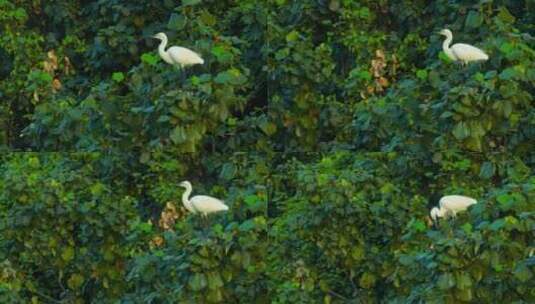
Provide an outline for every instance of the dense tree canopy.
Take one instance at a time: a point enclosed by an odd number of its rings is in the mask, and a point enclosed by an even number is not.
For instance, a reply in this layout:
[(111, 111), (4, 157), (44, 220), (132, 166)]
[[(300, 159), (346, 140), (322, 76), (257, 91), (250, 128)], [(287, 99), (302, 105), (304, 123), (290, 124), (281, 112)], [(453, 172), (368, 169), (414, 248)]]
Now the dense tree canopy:
[[(535, 296), (535, 0), (439, 0), (435, 1), (341, 0), (282, 0), (84, 1), (0, 0), (0, 177), (0, 303), (534, 303)], [(180, 181), (191, 180), (195, 192), (225, 199), (231, 210), (204, 219), (189, 213), (182, 207)], [(202, 55), (206, 63), (182, 71), (162, 61), (157, 52), (158, 41), (151, 36), (164, 31), (172, 44), (187, 47)], [(463, 66), (449, 60), (442, 50), (441, 28), (452, 29), (454, 42), (473, 44), (489, 53), (490, 60)], [(428, 212), (442, 194), (464, 194), (480, 202), (454, 219), (431, 223)]]

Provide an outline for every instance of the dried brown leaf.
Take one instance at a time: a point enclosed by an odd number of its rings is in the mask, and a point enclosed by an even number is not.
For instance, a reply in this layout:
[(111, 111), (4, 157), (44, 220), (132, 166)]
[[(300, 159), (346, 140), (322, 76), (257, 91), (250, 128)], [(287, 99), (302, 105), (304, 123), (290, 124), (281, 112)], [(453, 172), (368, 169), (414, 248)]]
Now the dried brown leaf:
[(74, 70), (69, 58), (66, 55), (64, 58), (64, 73), (67, 75), (71, 75), (69, 74), (74, 73)]
[(61, 89), (62, 85), (59, 79), (58, 78), (54, 78), (52, 82), (52, 87), (54, 92), (59, 91)]
[(56, 55), (54, 50), (50, 50), (52, 51), (47, 52), (48, 62), (50, 64), (50, 68), (53, 70), (57, 70), (58, 68), (58, 59)]
[(384, 77), (379, 77), (377, 80), (378, 85), (382, 87), (387, 87), (389, 85), (389, 81)]
[(166, 206), (162, 212), (158, 223), (161, 228), (165, 230), (172, 230), (174, 226), (176, 221), (179, 217), (179, 215), (173, 202), (168, 202), (167, 201)]
[(164, 239), (160, 236), (156, 236), (150, 241), (150, 245), (154, 247), (161, 247), (164, 243)]

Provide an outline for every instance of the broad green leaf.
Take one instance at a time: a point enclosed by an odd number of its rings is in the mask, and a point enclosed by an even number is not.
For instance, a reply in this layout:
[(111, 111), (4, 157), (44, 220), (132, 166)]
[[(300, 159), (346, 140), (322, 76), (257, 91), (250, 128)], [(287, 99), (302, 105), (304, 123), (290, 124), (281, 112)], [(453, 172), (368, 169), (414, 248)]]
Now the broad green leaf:
[(418, 70), (416, 74), (417, 77), (422, 80), (426, 80), (427, 78), (428, 73), (427, 72), (425, 69), (421, 69), (423, 70)]
[(506, 193), (505, 194), (501, 194), (498, 196), (497, 197), (497, 201), (502, 205), (506, 205), (510, 203), (512, 201), (513, 197), (510, 195)]
[(423, 221), (418, 219), (419, 220), (415, 220), (412, 224), (412, 229), (418, 232), (423, 232), (427, 230), (427, 227)]
[(28, 163), (30, 167), (36, 169), (40, 167), (41, 165), (41, 163), (38, 157), (31, 157), (28, 159)]
[(254, 195), (249, 195), (247, 196), (246, 196), (244, 200), (248, 206), (251, 206), (257, 203), (259, 199), (258, 196)]
[(511, 68), (507, 68), (504, 70), (499, 74), (499, 78), (503, 80), (511, 80), (515, 78), (517, 74), (517, 73), (514, 68), (510, 67)]
[(503, 115), (505, 118), (509, 118), (511, 115), (513, 108), (513, 106), (510, 100), (504, 100), (503, 103), (503, 108), (502, 106), (503, 111)]
[(288, 42), (292, 42), (296, 41), (299, 37), (299, 33), (296, 31), (294, 30), (290, 32), (286, 35), (286, 41)]
[(170, 138), (174, 144), (180, 144), (185, 142), (187, 138), (186, 135), (186, 133), (183, 127), (179, 126), (177, 126), (171, 131)]
[(230, 163), (225, 163), (222, 167), (220, 172), (219, 177), (224, 180), (232, 180), (234, 177), (236, 173), (236, 168), (234, 164)]
[(482, 23), (483, 19), (479, 13), (477, 11), (471, 10), (468, 14), (465, 24), (467, 28), (475, 28), (479, 27)]
[(466, 223), (461, 226), (461, 227), (465, 233), (471, 233), (473, 229), (472, 225), (470, 223)]
[(451, 288), (455, 286), (456, 283), (455, 282), (454, 276), (450, 273), (445, 273), (441, 275), (440, 275), (437, 282), (438, 287), (442, 290), (446, 290)]
[(493, 163), (489, 162), (484, 162), (482, 166), (481, 167), (479, 175), (481, 178), (488, 179), (494, 176), (495, 172), (495, 167)]
[(364, 248), (361, 246), (356, 245), (351, 251), (351, 256), (354, 260), (358, 262), (364, 259), (365, 255)]
[(202, 0), (183, 0), (182, 3), (182, 7), (191, 6), (192, 6), (202, 3)]
[(249, 252), (242, 252), (241, 257), (242, 266), (245, 270), (246, 269), (251, 265), (251, 256)]
[(233, 58), (233, 54), (229, 51), (223, 46), (219, 45), (220, 46), (216, 45), (211, 50), (211, 52), (216, 58), (220, 63), (226, 63), (231, 62)]
[(441, 51), (439, 54), (439, 59), (444, 62), (452, 62), (452, 60), (443, 52), (445, 51)]
[(68, 263), (69, 262), (74, 258), (75, 252), (74, 248), (69, 246), (64, 248), (62, 253), (61, 256), (64, 261)]
[(223, 71), (225, 72), (219, 72), (215, 78), (214, 79), (215, 82), (219, 84), (224, 84), (229, 83), (232, 77), (227, 71)]
[(331, 11), (335, 11), (335, 12), (339, 10), (340, 8), (340, 4), (339, 0), (330, 0), (329, 3), (329, 8)]
[(158, 59), (159, 58), (155, 55), (151, 53), (143, 53), (141, 57), (142, 62), (146, 63), (152, 66), (153, 66), (157, 63)]
[(459, 290), (470, 289), (472, 285), (472, 280), (469, 274), (470, 273), (464, 272), (459, 272), (461, 273), (457, 273), (455, 277), (456, 285), (456, 286)]
[(456, 293), (457, 297), (459, 300), (468, 302), (473, 300), (473, 295), (472, 288), (468, 287), (460, 290)]
[(168, 22), (167, 27), (168, 29), (178, 31), (183, 30), (187, 22), (187, 20), (185, 16), (181, 14), (172, 13), (170, 18)]
[(207, 282), (206, 275), (202, 273), (196, 273), (191, 276), (189, 280), (188, 285), (192, 291), (199, 291), (203, 289), (207, 286)]
[(533, 279), (533, 272), (524, 264), (519, 264), (515, 269), (513, 273), (516, 279), (517, 279), (522, 282), (527, 282)]
[(242, 231), (248, 231), (253, 229), (257, 226), (256, 225), (253, 219), (251, 219), (244, 221), (241, 225), (240, 223), (239, 229)]
[(114, 81), (119, 83), (123, 81), (125, 77), (123, 73), (121, 72), (115, 72), (112, 74), (112, 78)]
[(152, 231), (152, 224), (145, 222), (140, 222), (137, 227), (143, 232), (148, 233)]
[(357, 74), (360, 79), (366, 80), (368, 81), (372, 79), (372, 76), (370, 72), (366, 70), (359, 70)]
[(516, 18), (509, 12), (505, 6), (500, 6), (498, 16), (498, 18), (502, 21), (506, 23), (514, 23)]
[(369, 272), (365, 272), (361, 277), (359, 281), (359, 284), (362, 288), (369, 289), (373, 287), (375, 285), (376, 279), (375, 275)]
[(259, 125), (261, 129), (266, 135), (270, 136), (276, 133), (277, 129), (277, 126), (273, 123), (268, 121), (264, 121)]
[(207, 298), (210, 303), (220, 303), (223, 301), (223, 297), (222, 292), (220, 288), (212, 290), (210, 290), (208, 291)]
[(494, 221), (489, 227), (491, 230), (495, 231), (499, 230), (505, 226), (505, 220), (503, 219), (498, 219)]
[(207, 274), (208, 282), (208, 288), (212, 290), (219, 289), (217, 288), (223, 287), (224, 284), (222, 279), (219, 273), (217, 272), (210, 272)]
[(512, 43), (506, 42), (501, 45), (499, 49), (500, 49), (501, 52), (507, 55), (513, 51), (514, 51), (515, 47), (514, 46)]
[(203, 10), (200, 17), (203, 23), (209, 26), (213, 26), (217, 24), (217, 20), (215, 16), (209, 13), (208, 11), (204, 10)]
[(84, 278), (82, 275), (78, 274), (72, 274), (67, 281), (67, 284), (70, 289), (75, 290), (76, 290), (81, 287), (84, 282)]
[(454, 135), (456, 139), (461, 140), (466, 139), (469, 135), (470, 137), (470, 129), (469, 131), (468, 126), (465, 122), (461, 121), (456, 124), (453, 130), (453, 135)]
[(431, 70), (428, 74), (428, 78), (431, 85), (435, 88), (439, 87), (441, 82), (440, 78), (440, 74), (436, 71), (435, 70)]

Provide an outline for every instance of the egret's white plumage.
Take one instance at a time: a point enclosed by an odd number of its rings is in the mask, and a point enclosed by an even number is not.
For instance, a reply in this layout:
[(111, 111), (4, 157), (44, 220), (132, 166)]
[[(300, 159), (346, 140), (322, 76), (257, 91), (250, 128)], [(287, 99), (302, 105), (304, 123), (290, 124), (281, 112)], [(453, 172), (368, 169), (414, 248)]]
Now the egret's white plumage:
[(198, 64), (203, 64), (204, 60), (196, 53), (189, 49), (182, 47), (177, 46), (173, 46), (165, 50), (168, 41), (167, 37), (165, 33), (161, 32), (152, 37), (161, 40), (161, 42), (158, 48), (158, 52), (161, 58), (166, 62), (173, 65), (177, 65), (183, 68), (187, 66)]
[(198, 212), (205, 216), (211, 213), (222, 211), (226, 211), (229, 209), (227, 205), (225, 205), (223, 201), (212, 197), (203, 195), (199, 195), (195, 196), (190, 199), (189, 197), (192, 191), (192, 184), (188, 181), (184, 181), (178, 184), (186, 189), (182, 196), (182, 200), (184, 207), (188, 210), (193, 213), (197, 213)]
[(446, 36), (446, 38), (443, 43), (443, 49), (446, 54), (451, 60), (456, 61), (460, 61), (466, 64), (472, 61), (485, 61), (489, 58), (487, 54), (482, 50), (471, 45), (461, 43), (457, 43), (451, 46), (449, 46), (452, 40), (452, 32), (448, 29), (443, 29), (439, 34)]
[(442, 197), (439, 202), (439, 208), (433, 208), (430, 213), (432, 219), (436, 221), (438, 217), (446, 217), (451, 216), (455, 217), (458, 212), (465, 211), (468, 207), (477, 203), (477, 200), (470, 197), (459, 195), (448, 195)]

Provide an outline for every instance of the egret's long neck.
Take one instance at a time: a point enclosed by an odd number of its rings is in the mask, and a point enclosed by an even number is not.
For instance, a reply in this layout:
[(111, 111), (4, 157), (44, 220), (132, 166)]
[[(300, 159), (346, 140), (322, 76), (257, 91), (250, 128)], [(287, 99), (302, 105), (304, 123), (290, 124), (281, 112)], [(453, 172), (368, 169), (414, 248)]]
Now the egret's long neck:
[(164, 37), (161, 41), (160, 46), (159, 44), (158, 50), (159, 54), (163, 60), (170, 64), (173, 64), (169, 55), (165, 50), (165, 48), (167, 44), (167, 37)]
[(453, 60), (459, 60), (451, 50), (449, 46), (451, 44), (452, 40), (452, 35), (447, 35), (447, 36), (443, 43), (443, 50), (448, 57)]
[(190, 201), (189, 202), (189, 197), (192, 191), (192, 189), (191, 187), (187, 187), (185, 191), (182, 195), (182, 200), (184, 207), (190, 211), (190, 212), (195, 213), (196, 211), (193, 207)]

